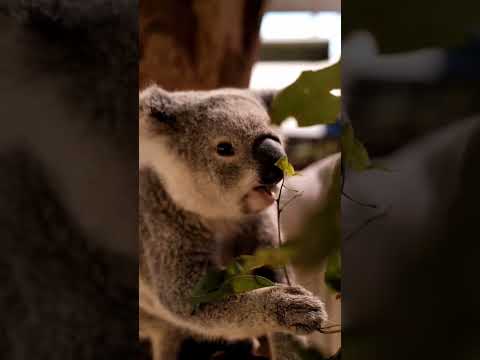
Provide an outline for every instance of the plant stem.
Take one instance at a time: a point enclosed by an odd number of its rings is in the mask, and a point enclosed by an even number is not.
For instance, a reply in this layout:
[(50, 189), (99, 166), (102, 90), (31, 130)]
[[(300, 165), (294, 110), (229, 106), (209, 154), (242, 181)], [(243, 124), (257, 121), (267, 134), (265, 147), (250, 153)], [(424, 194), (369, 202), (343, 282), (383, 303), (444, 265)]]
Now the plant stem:
[[(281, 210), (280, 205), (280, 201), (285, 180), (285, 178), (283, 178), (280, 187), (279, 194), (276, 200), (277, 206), (277, 222), (278, 236), (279, 248), (283, 245), (281, 233), (280, 220)], [(291, 286), (291, 282), (289, 277), (287, 265), (284, 265), (283, 268), (285, 276), (286, 281), (289, 286)]]
[(374, 215), (373, 216), (368, 218), (363, 222), (355, 229), (352, 232), (345, 236), (345, 238), (341, 241), (345, 242), (349, 241), (352, 238), (358, 233), (362, 231), (365, 228), (371, 223), (376, 220), (388, 215), (390, 208), (389, 206), (388, 208), (378, 214)]
[(346, 198), (352, 202), (360, 206), (372, 208), (376, 209), (378, 206), (374, 204), (365, 203), (360, 201), (353, 198), (348, 194), (346, 193), (342, 190), (341, 194)]

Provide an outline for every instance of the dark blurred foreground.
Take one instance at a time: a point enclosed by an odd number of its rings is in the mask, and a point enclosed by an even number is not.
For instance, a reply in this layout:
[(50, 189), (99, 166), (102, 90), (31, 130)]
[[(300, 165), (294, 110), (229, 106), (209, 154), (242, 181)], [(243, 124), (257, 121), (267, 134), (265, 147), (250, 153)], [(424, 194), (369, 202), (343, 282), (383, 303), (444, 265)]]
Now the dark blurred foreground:
[[(480, 223), (480, 98), (480, 39), (474, 35), (480, 24), (474, 22), (471, 16), (463, 23), (458, 15), (474, 8), (476, 4), (449, 3), (450, 15), (445, 7), (433, 2), (388, 4), (390, 11), (381, 12), (381, 20), (372, 21), (387, 4), (369, 0), (368, 11), (364, 16), (352, 13), (356, 5), (345, 4), (343, 8), (344, 40), (342, 97), (351, 121), (358, 137), (367, 147), (375, 163), (389, 170), (374, 170), (364, 173), (347, 173), (344, 191), (357, 200), (377, 207), (362, 206), (344, 198), (342, 202), (342, 231), (347, 239), (343, 245), (342, 322), (343, 359), (361, 360), (366, 359), (452, 359), (471, 360), (480, 358), (480, 291), (478, 286), (480, 250), (478, 227)], [(370, 30), (370, 33), (356, 33), (352, 30)], [(438, 17), (442, 20), (443, 27), (431, 25), (440, 23)]]
[(7, 6), (2, 1), (0, 16), (0, 92), (2, 96), (0, 108), (0, 240), (2, 247), (0, 254), (0, 359), (138, 359), (138, 292), (136, 244), (137, 228), (137, 136), (138, 66), (136, 1), (117, 1), (115, 5), (99, 1), (81, 3), (49, 1), (10, 1)]

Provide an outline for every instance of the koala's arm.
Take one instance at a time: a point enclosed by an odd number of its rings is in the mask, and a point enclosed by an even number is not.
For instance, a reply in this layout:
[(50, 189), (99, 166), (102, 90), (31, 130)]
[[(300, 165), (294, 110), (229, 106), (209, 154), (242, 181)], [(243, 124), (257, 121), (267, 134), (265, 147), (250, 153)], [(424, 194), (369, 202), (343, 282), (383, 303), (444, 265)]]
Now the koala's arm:
[[(146, 265), (149, 281), (162, 308), (166, 311), (166, 315), (182, 326), (207, 335), (236, 338), (258, 335), (274, 331), (285, 331), (299, 333), (308, 333), (319, 329), (326, 317), (323, 303), (303, 288), (280, 285), (231, 296), (224, 300), (203, 305), (194, 312), (191, 302), (193, 288), (212, 266), (211, 259), (213, 248), (212, 239), (205, 238), (201, 232), (191, 228), (182, 232), (183, 226), (175, 229), (176, 234), (174, 239), (154, 240), (148, 236), (143, 238), (142, 246), (145, 250), (143, 261)], [(168, 234), (169, 230), (164, 227), (161, 234)]]

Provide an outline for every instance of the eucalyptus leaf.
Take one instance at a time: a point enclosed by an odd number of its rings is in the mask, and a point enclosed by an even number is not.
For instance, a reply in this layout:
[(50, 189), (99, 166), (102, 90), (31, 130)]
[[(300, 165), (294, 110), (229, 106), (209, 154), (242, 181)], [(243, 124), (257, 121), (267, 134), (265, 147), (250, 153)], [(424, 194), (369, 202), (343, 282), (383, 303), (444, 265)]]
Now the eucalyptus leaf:
[(372, 165), (367, 151), (361, 142), (356, 139), (354, 135), (354, 130), (350, 124), (346, 124), (343, 129), (341, 140), (342, 154), (342, 158), (346, 166), (356, 171), (361, 171), (370, 169)]
[(293, 166), (289, 161), (287, 156), (284, 156), (275, 162), (275, 167), (276, 166), (282, 170), (285, 176), (293, 176), (297, 175)]
[(194, 310), (196, 309), (198, 305), (206, 303), (212, 303), (223, 299), (229, 295), (233, 293), (231, 290), (224, 288), (220, 288), (220, 289), (207, 293), (198, 294), (194, 296), (192, 296), (191, 301), (192, 305), (194, 305)]
[(229, 276), (232, 276), (244, 273), (245, 271), (244, 267), (242, 265), (238, 260), (234, 260), (227, 266), (226, 271)]
[(282, 246), (277, 248), (261, 248), (256, 251), (254, 255), (242, 256), (244, 260), (244, 268), (249, 271), (251, 271), (257, 268), (265, 266), (269, 266), (273, 268), (278, 268), (287, 265), (291, 260), (295, 256), (296, 250), (291, 244), (286, 244)]
[(226, 279), (227, 278), (227, 274), (225, 270), (216, 270), (211, 269), (207, 273), (197, 284), (194, 288), (192, 292), (192, 296), (200, 296), (219, 289)]
[(274, 286), (275, 283), (264, 277), (256, 275), (241, 275), (233, 277), (229, 281), (233, 291), (233, 293), (237, 294), (246, 292), (254, 290), (260, 288)]
[[(243, 274), (243, 267), (235, 265), (231, 265), (230, 270), (210, 270), (205, 276), (197, 285), (192, 292), (191, 301), (195, 311), (197, 310), (199, 305), (222, 300), (232, 295), (250, 291), (260, 288), (274, 286), (275, 283), (261, 276), (248, 274)], [(232, 264), (236, 263), (240, 265), (236, 260)]]
[(288, 117), (294, 117), (298, 122), (300, 126), (306, 126), (316, 124), (330, 124), (334, 123), (340, 111), (341, 103), (341, 98), (332, 94), (331, 90), (341, 88), (340, 62), (328, 67), (315, 71), (304, 71), (295, 82), (290, 85), (280, 92), (275, 98), (272, 105), (271, 117), (273, 122), (278, 124)]
[(340, 177), (341, 173), (339, 156), (336, 161), (331, 164), (330, 173), (324, 180), (324, 185), (327, 189), (325, 205), (315, 210), (306, 221), (302, 231), (294, 238), (289, 241), (290, 245), (295, 247), (296, 252), (292, 262), (304, 268), (314, 269), (319, 267), (332, 251), (340, 247), (341, 240), (340, 213), (341, 184)]

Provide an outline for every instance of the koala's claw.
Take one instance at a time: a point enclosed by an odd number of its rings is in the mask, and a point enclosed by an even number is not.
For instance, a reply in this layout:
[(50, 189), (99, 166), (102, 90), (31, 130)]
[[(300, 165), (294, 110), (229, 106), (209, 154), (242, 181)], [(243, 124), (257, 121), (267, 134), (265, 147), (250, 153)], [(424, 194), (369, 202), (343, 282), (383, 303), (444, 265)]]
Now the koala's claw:
[(274, 310), (279, 324), (287, 330), (299, 334), (307, 334), (315, 331), (319, 331), (324, 323), (327, 319), (327, 314), (323, 302), (304, 288), (297, 286), (278, 286), (275, 302), (276, 308)]

